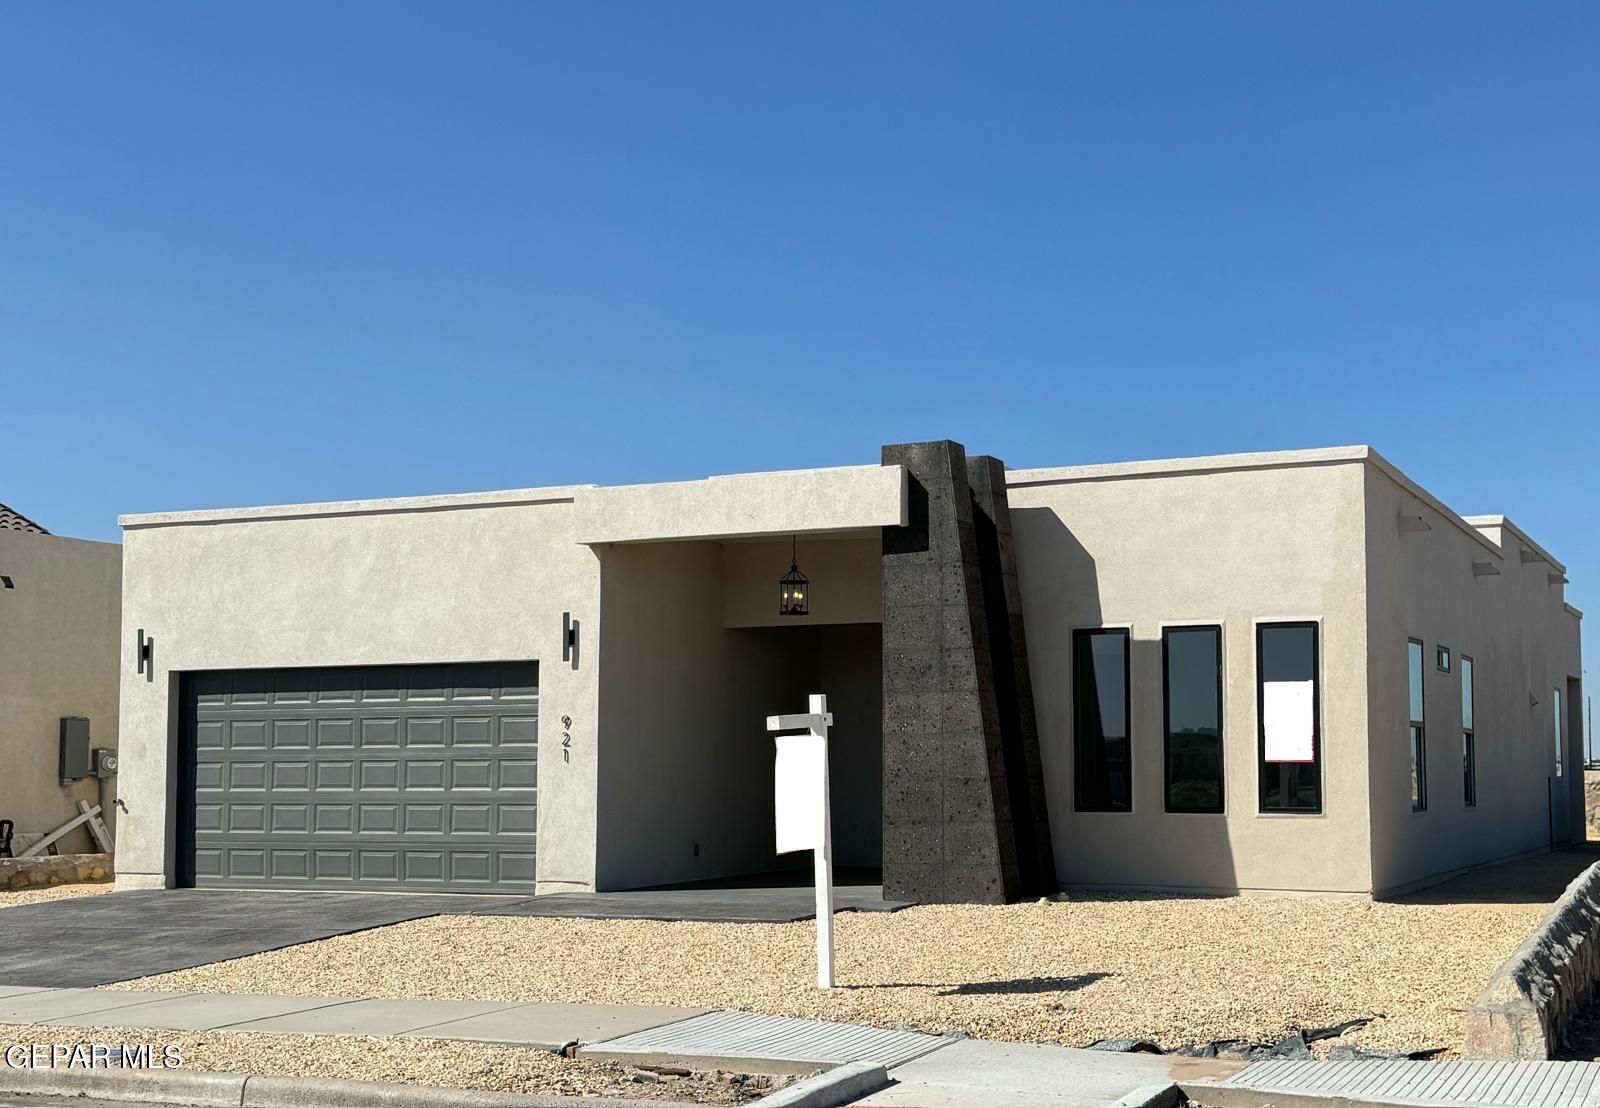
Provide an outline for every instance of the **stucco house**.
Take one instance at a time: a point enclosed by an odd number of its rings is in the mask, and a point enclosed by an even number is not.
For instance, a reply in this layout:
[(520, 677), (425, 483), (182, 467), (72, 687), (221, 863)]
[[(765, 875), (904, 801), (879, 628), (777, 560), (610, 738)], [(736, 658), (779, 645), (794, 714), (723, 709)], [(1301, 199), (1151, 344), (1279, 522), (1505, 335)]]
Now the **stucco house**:
[[(63, 719), (86, 720), (93, 747), (112, 748), (117, 746), (121, 553), (118, 545), (56, 536), (15, 510), (0, 503), (0, 770), (0, 819), (12, 822), (16, 835), (48, 833), (78, 815), (77, 802), (101, 803), (101, 782), (92, 776), (62, 781), (59, 754)], [(54, 844), (62, 854), (94, 850), (88, 831), (80, 825)]]
[(123, 815), (119, 885), (518, 892), (638, 887), (773, 869), (772, 743), (763, 721), (825, 691), (835, 715), (831, 761), (836, 862), (882, 868), (887, 897), (993, 902), (1063, 886), (1380, 895), (1582, 837), (1579, 613), (1564, 602), (1562, 564), (1503, 516), (1460, 517), (1367, 446), (1018, 471), (943, 441), (884, 447), (880, 464), (629, 487), (589, 486), (125, 517), (121, 724)]

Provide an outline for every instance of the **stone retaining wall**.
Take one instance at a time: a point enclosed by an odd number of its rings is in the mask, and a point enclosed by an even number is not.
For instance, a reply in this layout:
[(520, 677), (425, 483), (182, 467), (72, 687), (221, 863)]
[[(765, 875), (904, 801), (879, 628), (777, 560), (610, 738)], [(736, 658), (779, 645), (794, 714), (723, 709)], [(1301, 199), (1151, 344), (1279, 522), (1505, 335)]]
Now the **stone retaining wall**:
[(106, 853), (91, 853), (51, 856), (47, 855), (23, 859), (0, 858), (0, 890), (10, 890), (84, 882), (108, 881), (114, 877), (113, 855)]
[(1591, 999), (1600, 976), (1600, 863), (1595, 863), (1573, 880), (1522, 946), (1497, 969), (1468, 1012), (1463, 1057), (1474, 1059), (1545, 1059), (1551, 1057), (1562, 1042), (1573, 1014)]

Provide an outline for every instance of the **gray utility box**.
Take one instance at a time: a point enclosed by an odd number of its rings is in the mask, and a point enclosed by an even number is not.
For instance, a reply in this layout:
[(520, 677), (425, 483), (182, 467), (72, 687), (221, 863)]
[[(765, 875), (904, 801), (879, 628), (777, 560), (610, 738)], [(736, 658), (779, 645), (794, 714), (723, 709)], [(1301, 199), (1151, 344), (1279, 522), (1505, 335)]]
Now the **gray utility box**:
[(63, 784), (90, 776), (92, 771), (90, 757), (90, 719), (82, 717), (63, 717), (60, 721), (60, 732), (59, 775)]

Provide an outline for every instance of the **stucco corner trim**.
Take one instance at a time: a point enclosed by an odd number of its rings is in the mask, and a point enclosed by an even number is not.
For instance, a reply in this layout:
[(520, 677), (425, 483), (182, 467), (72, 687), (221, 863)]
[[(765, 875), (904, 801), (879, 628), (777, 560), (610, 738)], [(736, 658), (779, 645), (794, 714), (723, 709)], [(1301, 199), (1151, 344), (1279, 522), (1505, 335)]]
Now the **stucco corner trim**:
[(1246, 453), (1061, 467), (1008, 470), (1006, 476), (1007, 488), (1016, 487), (1166, 476), (1196, 475), (1232, 471), (1289, 468), (1341, 464), (1366, 461), (1377, 454), (1369, 446), (1357, 445), (1302, 450)]
[(1511, 534), (1539, 560), (1543, 560), (1558, 572), (1564, 574), (1568, 568), (1559, 561), (1546, 549), (1506, 516), (1497, 514), (1463, 517), (1466, 523), (1477, 529), (1500, 529)]
[(569, 504), (582, 492), (595, 486), (585, 485), (379, 499), (120, 515), (117, 522), (125, 530), (158, 527), (379, 514), (446, 511), (477, 508)]

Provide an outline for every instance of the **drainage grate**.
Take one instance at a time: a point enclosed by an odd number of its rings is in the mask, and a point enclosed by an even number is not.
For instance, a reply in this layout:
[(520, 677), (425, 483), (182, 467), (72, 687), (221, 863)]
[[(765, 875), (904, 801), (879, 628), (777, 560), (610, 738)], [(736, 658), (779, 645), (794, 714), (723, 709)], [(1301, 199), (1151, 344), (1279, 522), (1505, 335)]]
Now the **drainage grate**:
[(1600, 1100), (1600, 1064), (1588, 1062), (1513, 1061), (1498, 1062), (1476, 1061), (1446, 1062), (1372, 1060), (1335, 1062), (1267, 1061), (1252, 1064), (1220, 1085), (1284, 1094), (1330, 1095), (1393, 1104), (1438, 1106), (1467, 1105), (1500, 1108), (1583, 1108)]
[(612, 1054), (669, 1055), (682, 1057), (757, 1058), (824, 1064), (862, 1061), (894, 1066), (923, 1055), (952, 1041), (943, 1037), (839, 1023), (725, 1011), (698, 1016), (587, 1046), (584, 1050)]

